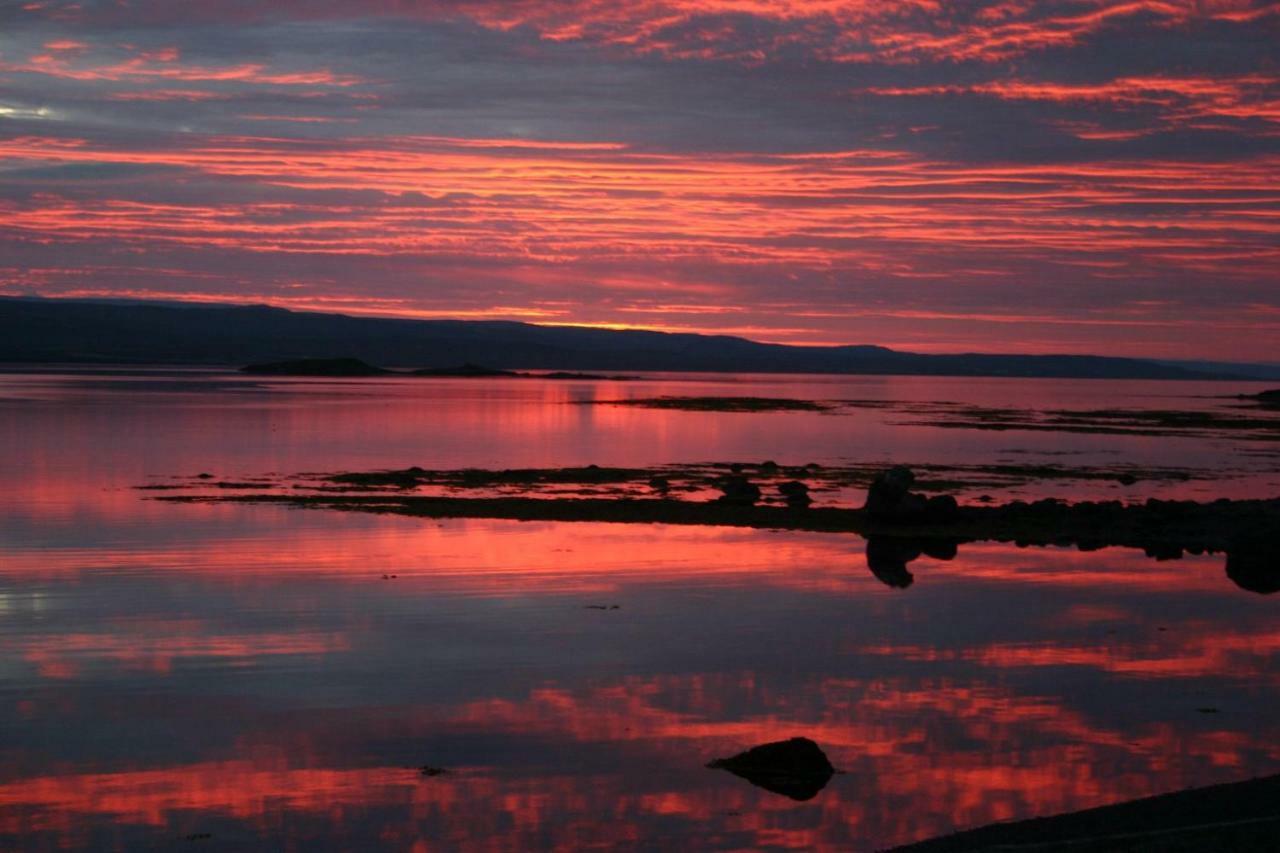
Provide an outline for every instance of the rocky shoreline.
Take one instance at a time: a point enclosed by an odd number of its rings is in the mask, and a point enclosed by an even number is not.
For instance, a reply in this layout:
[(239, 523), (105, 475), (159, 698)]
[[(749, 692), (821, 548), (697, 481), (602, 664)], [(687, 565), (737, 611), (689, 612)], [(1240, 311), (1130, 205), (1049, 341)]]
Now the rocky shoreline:
[(1121, 502), (1117, 500), (1069, 502), (1054, 499), (975, 506), (960, 505), (949, 495), (926, 496), (911, 490), (915, 476), (905, 468), (892, 468), (875, 478), (862, 508), (811, 506), (803, 483), (795, 480), (785, 505), (760, 505), (760, 489), (743, 474), (728, 474), (720, 480), (721, 498), (702, 502), (665, 497), (657, 486), (653, 497), (490, 497), (426, 496), (396, 492), (372, 494), (333, 493), (165, 494), (156, 499), (180, 502), (247, 503), (402, 515), (429, 518), (485, 518), (530, 521), (595, 522), (724, 526), (857, 534), (869, 540), (868, 561), (877, 576), (896, 587), (910, 583), (905, 564), (923, 554), (947, 560), (961, 544), (982, 541), (1010, 542), (1021, 546), (1073, 546), (1085, 552), (1113, 546), (1138, 549), (1156, 559), (1176, 559), (1185, 554), (1226, 553), (1226, 574), (1243, 589), (1265, 594), (1280, 591), (1280, 499), (1246, 500)]

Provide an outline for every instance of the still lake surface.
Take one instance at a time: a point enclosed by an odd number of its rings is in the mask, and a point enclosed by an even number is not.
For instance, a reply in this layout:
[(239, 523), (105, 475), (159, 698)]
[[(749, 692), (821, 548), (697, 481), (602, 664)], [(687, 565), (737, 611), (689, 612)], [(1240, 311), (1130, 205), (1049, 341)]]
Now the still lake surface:
[[(631, 465), (774, 459), (785, 465), (877, 462), (1182, 467), (1196, 476), (1166, 481), (1057, 480), (983, 492), (1005, 497), (1270, 497), (1280, 494), (1280, 445), (1224, 434), (1186, 438), (904, 426), (895, 408), (861, 408), (840, 414), (691, 412), (572, 404), (637, 396), (718, 395), (961, 403), (1032, 408), (1218, 410), (1261, 384), (873, 377), (657, 377), (643, 382), (431, 379), (267, 380), (214, 371), (27, 369), (0, 375), (0, 845), (16, 850), (778, 849), (873, 850), (987, 822), (1072, 810), (1176, 789), (1280, 772), (1280, 598), (1241, 591), (1224, 575), (1222, 555), (1157, 562), (1136, 551), (962, 545), (955, 560), (912, 562), (913, 586), (889, 589), (869, 572), (858, 536), (694, 527), (423, 519), (249, 505), (162, 503), (136, 486), (204, 472), (227, 478), (419, 465), (427, 468)], [(841, 771), (813, 799), (797, 802), (705, 764), (755, 745), (798, 735), (814, 739)], [(427, 779), (422, 764), (449, 769)]]

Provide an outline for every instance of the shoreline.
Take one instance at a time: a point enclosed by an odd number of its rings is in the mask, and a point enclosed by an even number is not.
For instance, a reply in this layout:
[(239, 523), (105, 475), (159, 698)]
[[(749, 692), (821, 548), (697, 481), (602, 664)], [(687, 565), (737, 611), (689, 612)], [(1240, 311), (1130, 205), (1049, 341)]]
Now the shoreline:
[(1191, 853), (1200, 850), (1261, 851), (1278, 849), (1280, 837), (1280, 774), (1250, 780), (1189, 789), (1052, 816), (993, 824), (891, 848), (884, 853), (980, 853), (984, 851), (1034, 850), (1049, 853), (1084, 850), (1135, 853)]
[(864, 509), (834, 507), (746, 506), (716, 500), (696, 502), (662, 498), (631, 498), (434, 497), (403, 495), (297, 495), (260, 493), (228, 495), (157, 495), (154, 500), (182, 503), (246, 503), (391, 514), (429, 518), (487, 518), (529, 521), (600, 522), (718, 526), (856, 534), (867, 537), (942, 540), (958, 543), (992, 541), (1029, 545), (1076, 546), (1085, 551), (1106, 547), (1128, 547), (1158, 552), (1152, 555), (1172, 560), (1174, 549), (1191, 553), (1240, 553), (1262, 547), (1264, 539), (1280, 536), (1280, 498), (1250, 500), (1182, 501), (1152, 501), (1135, 505), (1116, 501), (1065, 503), (1052, 499), (985, 506), (960, 506), (946, 519), (904, 520), (877, 518)]

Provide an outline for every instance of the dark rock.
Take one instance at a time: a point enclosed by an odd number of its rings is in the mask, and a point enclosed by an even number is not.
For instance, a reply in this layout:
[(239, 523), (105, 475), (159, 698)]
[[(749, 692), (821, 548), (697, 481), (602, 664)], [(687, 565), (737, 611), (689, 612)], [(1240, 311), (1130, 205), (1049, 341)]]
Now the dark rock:
[(915, 480), (914, 472), (903, 466), (897, 466), (877, 475), (870, 486), (864, 507), (868, 513), (874, 516), (892, 516), (899, 513), (903, 502)]
[(1137, 477), (1131, 474), (1122, 474), (1116, 477), (1117, 482), (1123, 485), (1128, 486), (1136, 484), (1139, 481)]
[(823, 789), (835, 771), (828, 759), (815, 742), (804, 737), (795, 737), (785, 741), (774, 742), (755, 747), (732, 757), (713, 761), (708, 764), (709, 768), (726, 770), (758, 787), (800, 801), (812, 799)]
[(786, 481), (777, 485), (778, 491), (788, 505), (799, 508), (808, 507), (812, 502), (807, 484), (799, 481)]
[(875, 519), (901, 522), (946, 521), (956, 517), (959, 509), (957, 502), (953, 496), (942, 495), (931, 498), (909, 491), (915, 480), (913, 472), (906, 467), (897, 466), (876, 476), (869, 489), (864, 508), (868, 515)]
[(648, 484), (653, 490), (665, 493), (669, 491), (671, 484), (669, 478), (662, 476), (655, 476), (649, 479)]
[(940, 495), (929, 498), (926, 508), (926, 512), (931, 519), (938, 520), (947, 520), (954, 517), (958, 512), (958, 503), (952, 495)]
[(449, 772), (444, 768), (427, 765), (420, 766), (420, 774), (424, 777), (433, 777), (445, 774)]
[(761, 497), (761, 489), (745, 477), (737, 474), (720, 478), (718, 486), (724, 493), (718, 500), (723, 503), (744, 506), (754, 505)]
[(758, 466), (760, 473), (772, 474), (777, 472), (779, 468), (778, 464), (772, 460), (767, 460)]

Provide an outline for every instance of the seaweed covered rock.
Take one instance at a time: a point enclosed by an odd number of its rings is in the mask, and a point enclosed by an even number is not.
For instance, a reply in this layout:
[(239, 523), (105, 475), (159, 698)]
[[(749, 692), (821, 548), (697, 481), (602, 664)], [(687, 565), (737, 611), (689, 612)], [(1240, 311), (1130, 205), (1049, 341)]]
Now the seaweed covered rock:
[(813, 740), (802, 737), (794, 737), (787, 740), (763, 744), (728, 758), (715, 760), (707, 764), (709, 768), (726, 770), (758, 787), (800, 801), (812, 799), (823, 789), (835, 771), (827, 757)]

